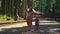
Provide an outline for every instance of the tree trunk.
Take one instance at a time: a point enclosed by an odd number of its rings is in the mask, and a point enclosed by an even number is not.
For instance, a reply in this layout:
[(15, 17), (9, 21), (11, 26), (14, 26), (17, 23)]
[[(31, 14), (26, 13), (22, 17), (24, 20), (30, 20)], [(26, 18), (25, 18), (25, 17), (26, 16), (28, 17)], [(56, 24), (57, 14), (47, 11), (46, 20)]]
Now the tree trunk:
[(14, 0), (12, 0), (12, 7), (11, 5), (12, 10), (11, 8), (12, 13), (10, 14), (12, 14), (12, 18), (14, 18)]
[(25, 18), (25, 0), (22, 0), (22, 17)]

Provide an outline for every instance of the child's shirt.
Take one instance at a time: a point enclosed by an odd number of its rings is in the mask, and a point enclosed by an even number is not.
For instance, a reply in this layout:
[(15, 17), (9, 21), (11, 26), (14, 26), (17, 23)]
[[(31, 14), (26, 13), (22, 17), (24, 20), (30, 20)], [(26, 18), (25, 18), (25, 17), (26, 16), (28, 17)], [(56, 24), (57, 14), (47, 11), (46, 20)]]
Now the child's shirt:
[(39, 24), (39, 19), (37, 17), (35, 20), (35, 24)]

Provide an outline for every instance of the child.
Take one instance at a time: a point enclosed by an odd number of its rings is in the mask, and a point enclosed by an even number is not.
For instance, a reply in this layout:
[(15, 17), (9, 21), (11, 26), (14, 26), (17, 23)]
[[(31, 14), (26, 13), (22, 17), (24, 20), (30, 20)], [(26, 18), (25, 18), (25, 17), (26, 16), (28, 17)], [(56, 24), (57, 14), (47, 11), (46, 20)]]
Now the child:
[(37, 10), (32, 9), (34, 13), (36, 18), (35, 21), (35, 26), (38, 31), (39, 25), (39, 20), (40, 22), (39, 17), (41, 13), (40, 11), (35, 11)]
[(36, 15), (35, 24), (36, 30), (40, 29), (39, 28), (39, 19), (38, 15)]

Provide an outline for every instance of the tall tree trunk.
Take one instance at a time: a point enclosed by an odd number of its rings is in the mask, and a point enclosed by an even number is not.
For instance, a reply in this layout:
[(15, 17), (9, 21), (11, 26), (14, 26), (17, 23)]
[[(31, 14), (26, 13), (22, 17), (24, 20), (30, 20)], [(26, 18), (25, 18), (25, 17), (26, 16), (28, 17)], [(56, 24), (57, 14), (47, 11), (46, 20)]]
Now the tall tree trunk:
[[(4, 14), (5, 14), (5, 0), (2, 0), (2, 14)], [(3, 12), (4, 12), (4, 13), (3, 13)]]
[(25, 16), (24, 14), (25, 17), (24, 18), (26, 19), (26, 13), (28, 6), (27, 0), (25, 0)]
[(18, 19), (18, 0), (15, 1), (17, 1), (16, 8), (16, 15), (17, 17), (16, 18)]
[(9, 2), (10, 1), (6, 0), (6, 15), (10, 16), (9, 15)]
[(25, 0), (22, 0), (22, 17), (25, 18)]
[(6, 13), (7, 9), (7, 4), (6, 0), (5, 1), (5, 14), (8, 14)]
[(11, 9), (12, 7), (11, 12), (12, 12), (11, 15), (12, 13), (12, 18), (14, 18), (14, 0), (12, 0), (12, 1), (11, 5), (12, 3)]
[(11, 11), (12, 7), (11, 8), (12, 4), (12, 0), (10, 0), (10, 5), (9, 6), (10, 10), (9, 8), (10, 12), (10, 18), (12, 18), (12, 9)]
[(14, 0), (15, 10), (14, 8), (15, 12), (14, 10), (15, 20), (17, 20), (18, 16), (18, 0)]

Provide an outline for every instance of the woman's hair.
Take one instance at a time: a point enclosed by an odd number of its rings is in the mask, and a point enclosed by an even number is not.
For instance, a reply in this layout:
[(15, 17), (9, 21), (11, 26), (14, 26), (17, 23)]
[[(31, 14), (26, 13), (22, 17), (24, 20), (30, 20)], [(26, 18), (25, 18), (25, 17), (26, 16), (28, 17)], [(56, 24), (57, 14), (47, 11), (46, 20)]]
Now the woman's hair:
[(28, 8), (27, 11), (28, 12), (32, 12), (33, 11), (32, 8)]
[(33, 11), (31, 7), (29, 10), (30, 12)]

